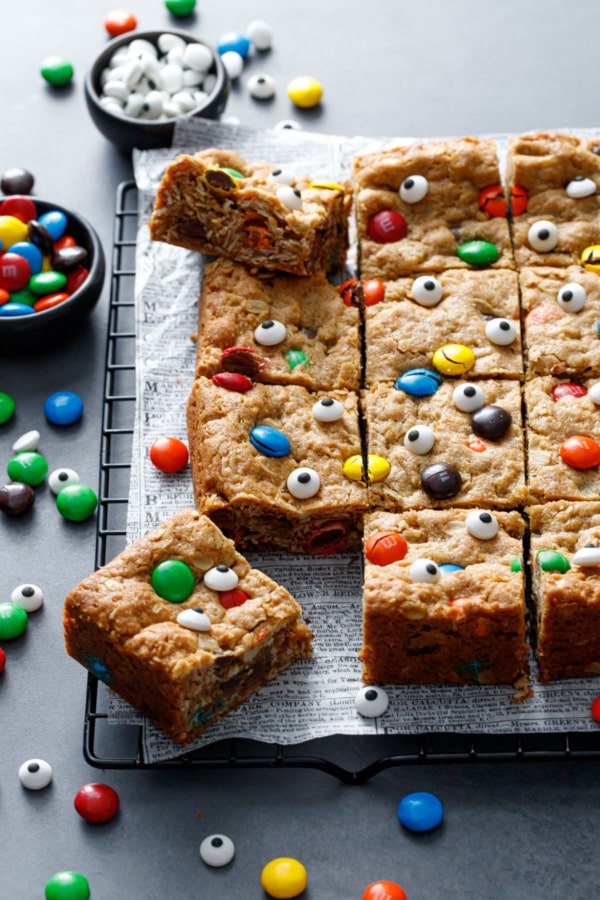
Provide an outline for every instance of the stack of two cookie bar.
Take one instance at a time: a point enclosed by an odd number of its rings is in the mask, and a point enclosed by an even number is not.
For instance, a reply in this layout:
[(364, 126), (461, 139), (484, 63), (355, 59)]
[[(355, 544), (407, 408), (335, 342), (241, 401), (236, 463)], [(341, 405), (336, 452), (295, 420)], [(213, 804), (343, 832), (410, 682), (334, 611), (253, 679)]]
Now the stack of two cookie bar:
[(506, 185), (503, 190), (494, 142), (469, 139), (407, 146), (357, 159), (354, 168), (361, 276), (385, 282), (385, 300), (365, 311), (366, 378), (363, 403), (369, 455), (387, 460), (389, 473), (368, 485), (363, 657), (365, 681), (514, 683), (519, 697), (528, 696), (526, 601), (532, 587), (537, 623), (536, 647), (542, 680), (600, 672), (600, 629), (597, 567), (600, 551), (588, 546), (600, 538), (598, 415), (593, 384), (600, 373), (598, 279), (593, 262), (600, 236), (599, 204), (600, 159), (592, 142), (563, 135), (539, 135), (510, 141)]

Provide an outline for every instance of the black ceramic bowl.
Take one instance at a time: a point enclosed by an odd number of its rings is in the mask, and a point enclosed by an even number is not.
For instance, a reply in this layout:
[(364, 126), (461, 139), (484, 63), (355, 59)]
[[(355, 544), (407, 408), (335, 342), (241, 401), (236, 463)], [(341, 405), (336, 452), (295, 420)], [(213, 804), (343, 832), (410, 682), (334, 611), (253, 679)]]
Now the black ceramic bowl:
[[(170, 118), (156, 121), (135, 119), (108, 109), (100, 103), (102, 93), (101, 76), (115, 52), (135, 39), (144, 39), (157, 46), (158, 37), (166, 31), (134, 31), (109, 41), (103, 50), (99, 53), (85, 78), (84, 91), (89, 113), (100, 132), (123, 151), (128, 152), (134, 148), (149, 149), (171, 146), (176, 119)], [(204, 44), (210, 51), (213, 58), (209, 73), (216, 76), (214, 88), (203, 104), (191, 110), (186, 116), (218, 119), (225, 108), (229, 93), (229, 80), (219, 54), (211, 47), (189, 33), (167, 30), (169, 34), (175, 35), (190, 43)]]
[(65, 300), (56, 306), (29, 315), (0, 317), (0, 354), (23, 354), (61, 344), (69, 340), (98, 301), (103, 287), (105, 271), (104, 253), (98, 236), (92, 227), (85, 219), (60, 205), (31, 196), (36, 205), (38, 216), (51, 210), (59, 210), (67, 216), (67, 227), (65, 233), (71, 235), (77, 244), (87, 251), (88, 256), (83, 265), (90, 271), (84, 282)]

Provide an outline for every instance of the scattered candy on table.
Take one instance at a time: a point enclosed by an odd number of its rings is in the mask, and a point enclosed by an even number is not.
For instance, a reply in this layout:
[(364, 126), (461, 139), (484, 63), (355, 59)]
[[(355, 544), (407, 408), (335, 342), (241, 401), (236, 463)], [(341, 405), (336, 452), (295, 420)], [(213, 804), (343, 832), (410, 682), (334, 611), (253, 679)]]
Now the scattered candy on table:
[(20, 482), (12, 482), (0, 487), (0, 511), (8, 515), (19, 515), (25, 513), (33, 506), (35, 499), (35, 492), (31, 486)]
[(54, 87), (61, 87), (67, 85), (72, 81), (74, 74), (74, 69), (72, 63), (62, 56), (54, 55), (46, 58), (42, 63), (40, 70), (41, 75), (48, 83)]
[(407, 895), (401, 886), (394, 882), (385, 880), (373, 882), (368, 885), (363, 893), (361, 900), (407, 900)]
[(321, 100), (323, 93), (323, 88), (319, 81), (310, 76), (299, 76), (294, 78), (288, 83), (286, 91), (288, 96), (294, 105), (301, 108), (311, 108), (317, 105)]
[(45, 885), (45, 896), (46, 900), (89, 900), (90, 894), (90, 889), (88, 880), (81, 874), (71, 870), (66, 871), (61, 871), (53, 875)]
[(10, 395), (4, 392), (0, 392), (0, 424), (3, 424), (11, 419), (15, 413), (16, 405), (15, 401)]
[(270, 99), (275, 95), (276, 89), (275, 83), (272, 77), (264, 73), (260, 73), (252, 76), (248, 81), (248, 89), (251, 96), (255, 99), (265, 100)]
[(13, 589), (11, 596), (11, 601), (18, 604), (28, 613), (36, 611), (43, 605), (44, 597), (42, 589), (34, 584), (27, 583), (20, 585)]
[(237, 52), (244, 60), (248, 56), (250, 48), (250, 38), (243, 34), (236, 32), (229, 32), (224, 34), (217, 40), (216, 47), (219, 54), (222, 55), (227, 52)]
[(152, 444), (149, 451), (149, 456), (151, 461), (156, 468), (165, 473), (172, 473), (177, 472), (184, 468), (188, 461), (189, 454), (187, 446), (179, 439), (175, 437), (162, 437), (155, 440)]
[(271, 48), (273, 39), (273, 31), (271, 27), (267, 22), (260, 20), (254, 20), (248, 24), (245, 30), (245, 34), (255, 48), (260, 51), (265, 51)]
[(230, 863), (234, 857), (235, 849), (233, 841), (227, 836), (223, 834), (214, 834), (207, 837), (201, 842), (199, 850), (201, 858), (207, 865), (214, 867), (221, 867)]
[(89, 518), (94, 512), (98, 503), (98, 497), (92, 488), (82, 483), (75, 483), (61, 489), (56, 498), (57, 509), (67, 521), (80, 522)]
[(24, 451), (17, 454), (9, 460), (7, 467), (7, 472), (11, 481), (24, 483), (33, 486), (37, 486), (43, 482), (48, 472), (48, 464), (45, 458), (41, 454), (36, 451)]
[(59, 468), (52, 471), (48, 477), (48, 484), (51, 491), (56, 495), (64, 488), (70, 485), (80, 483), (80, 478), (78, 474), (75, 470), (68, 468)]
[(159, 563), (153, 570), (151, 577), (151, 584), (158, 595), (169, 602), (176, 603), (184, 602), (191, 594), (195, 585), (195, 577), (189, 566), (181, 560), (171, 559)]
[(40, 790), (48, 786), (52, 779), (52, 768), (45, 760), (33, 758), (26, 761), (19, 767), (18, 776), (22, 785), (29, 790)]
[(231, 50), (224, 52), (221, 56), (221, 60), (225, 68), (230, 79), (235, 81), (242, 74), (244, 67), (244, 61), (242, 56), (235, 51)]
[(116, 816), (120, 806), (119, 796), (113, 788), (103, 783), (89, 783), (82, 786), (77, 792), (74, 799), (74, 807), (81, 817), (91, 823), (105, 823)]
[(591, 704), (590, 709), (591, 714), (595, 721), (600, 722), (600, 695), (593, 700)]
[(34, 176), (28, 170), (19, 167), (15, 167), (4, 172), (0, 178), (0, 187), (5, 195), (18, 194), (29, 194), (33, 188), (34, 182)]
[(403, 826), (411, 831), (422, 832), (431, 830), (439, 825), (442, 821), (444, 812), (442, 803), (436, 796), (428, 792), (417, 792), (406, 795), (400, 802), (398, 808), (398, 819)]
[(104, 26), (106, 30), (111, 37), (116, 37), (129, 32), (135, 30), (137, 26), (137, 18), (133, 13), (125, 9), (120, 8), (113, 10), (106, 14), (104, 21)]
[(387, 694), (383, 688), (370, 686), (365, 686), (360, 689), (357, 694), (355, 700), (355, 705), (356, 709), (362, 716), (371, 718), (383, 715), (386, 711), (389, 705), (389, 699)]
[(28, 616), (26, 611), (18, 604), (12, 601), (0, 602), (0, 639), (4, 640), (13, 639), (21, 635), (26, 629), (28, 621)]
[(4, 671), (6, 663), (6, 655), (3, 649), (1, 647), (0, 650), (0, 674)]
[(171, 14), (177, 17), (185, 17), (189, 15), (195, 10), (196, 0), (165, 0), (165, 7)]
[(307, 873), (303, 864), (292, 858), (279, 857), (272, 860), (263, 867), (260, 882), (266, 893), (277, 900), (286, 900), (297, 897), (305, 890), (307, 883)]
[(66, 390), (62, 390), (53, 393), (47, 397), (44, 403), (44, 413), (48, 421), (57, 425), (71, 425), (80, 419), (83, 413), (84, 405), (82, 399), (74, 392)]

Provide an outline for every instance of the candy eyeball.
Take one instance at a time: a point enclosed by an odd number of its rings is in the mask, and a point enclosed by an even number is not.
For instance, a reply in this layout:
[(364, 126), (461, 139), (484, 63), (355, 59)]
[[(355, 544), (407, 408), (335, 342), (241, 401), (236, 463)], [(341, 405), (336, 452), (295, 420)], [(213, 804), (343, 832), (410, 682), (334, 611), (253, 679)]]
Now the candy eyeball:
[(407, 431), (404, 438), (404, 447), (410, 452), (416, 455), (424, 455), (430, 452), (435, 442), (435, 435), (433, 431), (429, 426), (423, 425), (416, 425)]
[(430, 583), (435, 583), (440, 580), (441, 576), (439, 566), (432, 560), (428, 558), (419, 558), (412, 563), (409, 571), (410, 577), (413, 582)]
[(290, 186), (294, 184), (296, 180), (296, 176), (294, 172), (280, 168), (276, 168), (270, 174), (270, 178), (280, 184)]
[(558, 243), (559, 235), (557, 226), (552, 222), (545, 220), (539, 220), (530, 227), (528, 233), (528, 240), (531, 247), (538, 252), (549, 252), (555, 249)]
[(372, 718), (377, 717), (385, 713), (389, 705), (389, 699), (387, 693), (381, 687), (365, 686), (358, 691), (355, 700), (355, 707), (358, 713), (365, 717)]
[(271, 27), (267, 22), (260, 20), (252, 20), (245, 29), (245, 33), (257, 50), (262, 51), (268, 50), (272, 46), (273, 36), (273, 31)]
[(472, 383), (459, 384), (454, 390), (453, 395), (453, 404), (460, 410), (466, 412), (472, 412), (482, 407), (485, 403), (485, 394), (480, 386)]
[(504, 318), (493, 318), (486, 323), (485, 332), (486, 336), (491, 343), (500, 346), (507, 346), (513, 343), (516, 339), (517, 335), (517, 331), (513, 322)]
[(589, 388), (588, 393), (589, 396), (596, 405), (600, 405), (600, 382), (597, 382)]
[(183, 610), (179, 612), (176, 618), (177, 623), (182, 626), (191, 630), (201, 632), (205, 632), (210, 630), (211, 624), (209, 619), (200, 607), (196, 607)]
[(47, 762), (41, 759), (29, 759), (21, 765), (18, 772), (18, 776), (23, 786), (29, 790), (39, 790), (48, 786), (52, 779), (52, 768)]
[(276, 193), (278, 198), (283, 205), (293, 210), (301, 211), (303, 207), (302, 202), (301, 193), (299, 189), (295, 189), (286, 185), (278, 189)]
[(215, 834), (207, 837), (201, 842), (199, 850), (203, 862), (212, 867), (221, 867), (230, 863), (234, 857), (235, 849), (233, 842), (230, 838), (222, 834)]
[(34, 612), (42, 606), (44, 598), (44, 594), (40, 587), (33, 584), (22, 584), (15, 588), (11, 594), (11, 601), (18, 604), (28, 613)]
[(567, 184), (565, 190), (568, 197), (574, 199), (579, 199), (591, 196), (596, 193), (597, 189), (596, 183), (592, 179), (582, 176), (577, 176)]
[(287, 330), (284, 324), (276, 320), (269, 319), (264, 321), (254, 330), (254, 337), (256, 342), (264, 346), (273, 346), (282, 342), (287, 337)]
[(472, 536), (481, 540), (488, 540), (492, 539), (497, 535), (499, 528), (498, 521), (491, 513), (478, 511), (474, 510), (467, 515), (466, 522), (466, 526), (467, 530)]
[(587, 298), (587, 294), (585, 289), (582, 285), (575, 283), (566, 283), (559, 291), (557, 295), (557, 302), (560, 307), (567, 312), (572, 313), (579, 312), (585, 305)]
[(269, 99), (273, 97), (275, 93), (275, 83), (272, 77), (266, 74), (258, 74), (251, 77), (248, 81), (248, 89), (251, 96), (255, 99)]
[(291, 472), (287, 480), (287, 487), (292, 496), (298, 499), (307, 499), (316, 495), (320, 488), (320, 478), (318, 474), (314, 469), (307, 467), (299, 467)]
[(230, 590), (238, 586), (239, 579), (238, 575), (228, 566), (224, 564), (220, 564), (206, 571), (203, 577), (203, 582), (207, 587), (216, 591), (221, 591)]
[(436, 305), (441, 301), (443, 294), (443, 289), (441, 283), (433, 276), (426, 275), (416, 278), (412, 285), (412, 297), (418, 304), (424, 307), (432, 307)]
[(51, 490), (54, 494), (58, 494), (63, 488), (72, 484), (76, 484), (82, 482), (78, 474), (75, 470), (68, 468), (58, 468), (51, 472), (48, 478), (48, 484)]
[(302, 130), (302, 126), (297, 121), (290, 119), (285, 119), (279, 121), (273, 126), (275, 130), (280, 130), (284, 131), (289, 130)]
[(426, 178), (420, 175), (413, 175), (406, 178), (402, 183), (399, 190), (400, 198), (405, 202), (412, 204), (419, 202), (426, 196), (428, 192), (429, 184)]
[(315, 403), (312, 408), (312, 414), (318, 421), (327, 422), (331, 422), (339, 420), (343, 416), (344, 410), (342, 403), (330, 397), (325, 397)]

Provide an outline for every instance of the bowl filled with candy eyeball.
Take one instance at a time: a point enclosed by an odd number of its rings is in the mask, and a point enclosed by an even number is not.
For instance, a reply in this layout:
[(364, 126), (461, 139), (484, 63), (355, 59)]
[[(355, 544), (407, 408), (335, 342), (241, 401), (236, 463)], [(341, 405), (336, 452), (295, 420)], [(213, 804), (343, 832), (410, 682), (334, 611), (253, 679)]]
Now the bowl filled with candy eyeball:
[(147, 149), (171, 146), (176, 119), (182, 117), (219, 118), (225, 108), (229, 92), (229, 79), (220, 56), (214, 48), (186, 32), (134, 31), (109, 41), (96, 58), (85, 78), (84, 91), (89, 114), (100, 132), (124, 152), (129, 152), (134, 148)]
[(99, 299), (104, 282), (105, 260), (101, 243), (93, 227), (80, 215), (53, 202), (24, 194), (10, 194), (0, 198), (0, 354), (24, 354), (62, 344), (74, 336)]

